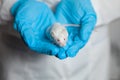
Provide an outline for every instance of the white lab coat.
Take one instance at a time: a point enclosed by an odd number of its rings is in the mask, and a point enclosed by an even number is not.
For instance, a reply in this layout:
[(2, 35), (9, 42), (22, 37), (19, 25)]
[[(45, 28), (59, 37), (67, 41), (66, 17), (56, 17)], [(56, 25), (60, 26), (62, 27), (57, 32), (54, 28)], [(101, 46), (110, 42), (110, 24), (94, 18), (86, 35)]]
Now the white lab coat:
[[(12, 25), (10, 22), (10, 24), (1, 26), (2, 29), (0, 31), (0, 64), (0, 80), (109, 80), (108, 72), (109, 70), (109, 63), (110, 47), (108, 31), (108, 27), (106, 24), (119, 17), (120, 16), (118, 13), (120, 10), (119, 6), (117, 6), (117, 3), (119, 3), (119, 0), (111, 0), (112, 1), (106, 0), (102, 0), (104, 1), (98, 0), (92, 0), (92, 2), (98, 15), (98, 17), (97, 30), (93, 32), (89, 41), (85, 47), (79, 51), (79, 52), (76, 57), (72, 58), (73, 59), (69, 58), (64, 60), (60, 60), (55, 57), (41, 54), (35, 54), (37, 53), (31, 51), (26, 47), (18, 34), (19, 33), (17, 33), (11, 29)], [(3, 10), (4, 14), (0, 12), (1, 24), (2, 22), (11, 20), (11, 15), (10, 17), (9, 10), (11, 8), (6, 8), (6, 12), (5, 13), (3, 7), (0, 9)], [(59, 0), (44, 0), (49, 6), (53, 8), (55, 6), (58, 1)], [(115, 6), (112, 6), (113, 10), (110, 10), (111, 6), (111, 4)], [(8, 3), (5, 3), (3, 4), (7, 6)], [(5, 1), (9, 1), (11, 0), (2, 0)], [(3, 15), (5, 14), (8, 16), (7, 17)], [(11, 1), (11, 6), (13, 4)], [(52, 6), (50, 5), (51, 3), (52, 5)]]

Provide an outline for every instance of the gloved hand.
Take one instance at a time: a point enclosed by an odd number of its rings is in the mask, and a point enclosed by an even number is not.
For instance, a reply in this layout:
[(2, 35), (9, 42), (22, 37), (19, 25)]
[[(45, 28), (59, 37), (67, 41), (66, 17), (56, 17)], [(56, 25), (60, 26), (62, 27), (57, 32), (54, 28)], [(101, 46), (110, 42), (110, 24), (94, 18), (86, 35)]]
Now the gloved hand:
[(65, 24), (78, 24), (81, 26), (77, 27), (73, 27), (75, 28), (69, 27), (67, 28), (70, 36), (68, 37), (70, 37), (68, 41), (68, 44), (66, 45), (71, 45), (67, 48), (66, 49), (66, 56), (71, 57), (77, 56), (76, 55), (81, 48), (83, 48), (88, 41), (93, 30), (96, 23), (96, 14), (93, 8), (90, 0), (62, 0), (58, 5), (56, 9), (56, 13), (55, 14), (56, 18), (60, 23)]
[(51, 42), (50, 41), (46, 36), (45, 33), (47, 28), (51, 26), (52, 24), (56, 22), (56, 21), (52, 12), (47, 6), (47, 5), (41, 2), (39, 2), (35, 0), (21, 0), (17, 2), (16, 2), (11, 9), (11, 12), (14, 17), (14, 27), (21, 35), (25, 42), (31, 49), (40, 53), (51, 55), (57, 55), (58, 52), (59, 54), (59, 47), (58, 47)]

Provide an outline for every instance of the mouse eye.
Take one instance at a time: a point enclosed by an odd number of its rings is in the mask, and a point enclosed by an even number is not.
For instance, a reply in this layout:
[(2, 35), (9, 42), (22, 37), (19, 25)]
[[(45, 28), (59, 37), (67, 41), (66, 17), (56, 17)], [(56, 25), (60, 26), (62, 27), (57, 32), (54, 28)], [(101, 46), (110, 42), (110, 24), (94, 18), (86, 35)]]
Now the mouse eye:
[(58, 39), (57, 41), (59, 42), (61, 40)]

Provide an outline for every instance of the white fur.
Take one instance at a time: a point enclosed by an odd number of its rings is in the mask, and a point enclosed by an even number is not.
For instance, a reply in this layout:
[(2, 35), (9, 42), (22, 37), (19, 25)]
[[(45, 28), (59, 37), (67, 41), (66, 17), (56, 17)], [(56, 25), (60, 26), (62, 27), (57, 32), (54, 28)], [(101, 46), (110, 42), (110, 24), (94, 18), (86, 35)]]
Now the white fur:
[(51, 27), (50, 31), (51, 29), (50, 33), (52, 37), (53, 38), (55, 39), (53, 39), (56, 44), (62, 47), (66, 45), (68, 38), (68, 33), (66, 28), (64, 28), (66, 27), (58, 23), (56, 23)]

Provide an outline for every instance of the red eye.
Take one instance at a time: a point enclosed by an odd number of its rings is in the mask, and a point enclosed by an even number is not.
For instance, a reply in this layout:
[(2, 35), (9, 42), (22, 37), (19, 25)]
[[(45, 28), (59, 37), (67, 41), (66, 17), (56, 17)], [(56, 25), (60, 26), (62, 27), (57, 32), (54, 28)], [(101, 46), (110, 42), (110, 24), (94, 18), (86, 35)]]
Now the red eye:
[(59, 42), (61, 40), (58, 39), (57, 41)]

